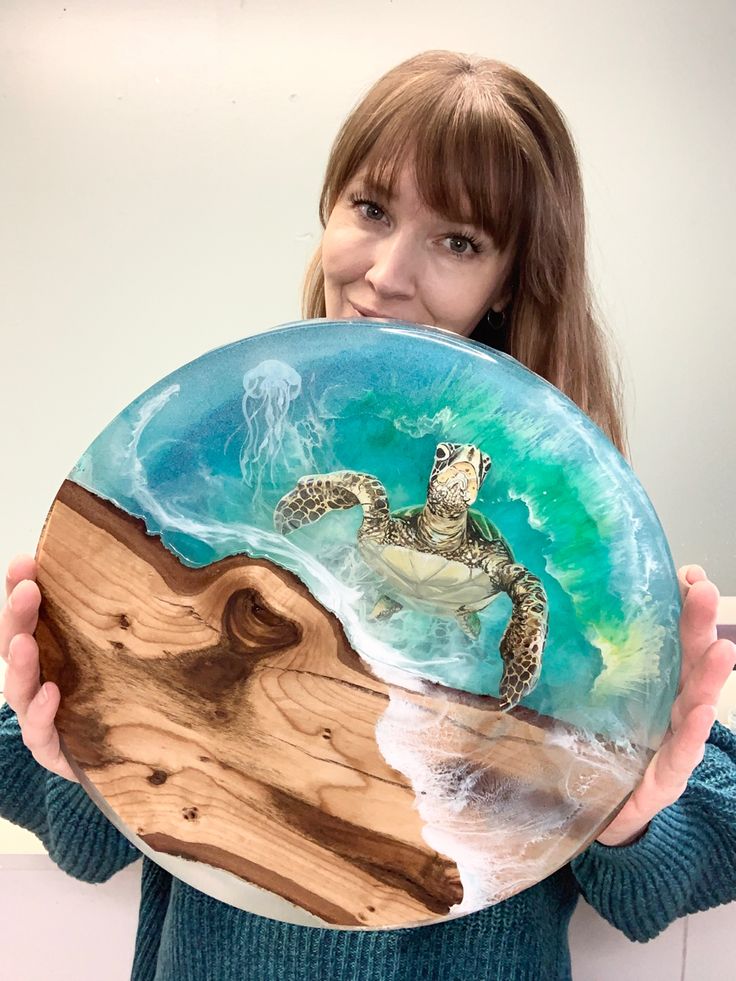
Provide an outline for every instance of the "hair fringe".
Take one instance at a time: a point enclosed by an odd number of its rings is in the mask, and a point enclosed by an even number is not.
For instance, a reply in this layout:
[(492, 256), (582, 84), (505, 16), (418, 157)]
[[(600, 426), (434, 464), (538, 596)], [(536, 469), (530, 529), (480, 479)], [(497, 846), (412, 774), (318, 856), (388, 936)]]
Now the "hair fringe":
[[(596, 304), (587, 274), (584, 200), (575, 146), (561, 111), (539, 86), (510, 66), (497, 61), (446, 51), (428, 51), (407, 60), (382, 76), (346, 118), (337, 135), (328, 160), (319, 205), (319, 218), (324, 229), (335, 203), (359, 168), (367, 164), (373, 177), (380, 176), (391, 187), (402, 164), (412, 155), (418, 190), (427, 205), (440, 213), (460, 210), (468, 198), (476, 210), (474, 221), (490, 232), (500, 248), (508, 247), (514, 256), (508, 287), (512, 297), (507, 311), (509, 354), (558, 388), (592, 419), (624, 456), (630, 457), (623, 412), (623, 381), (619, 357)], [(306, 319), (326, 317), (320, 243), (307, 267), (302, 288), (302, 316)]]

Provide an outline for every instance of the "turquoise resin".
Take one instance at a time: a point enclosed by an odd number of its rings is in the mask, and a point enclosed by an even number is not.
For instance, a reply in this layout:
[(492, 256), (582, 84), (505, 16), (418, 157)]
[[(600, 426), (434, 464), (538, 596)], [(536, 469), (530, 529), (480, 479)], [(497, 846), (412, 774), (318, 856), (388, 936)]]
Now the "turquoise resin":
[(361, 508), (333, 512), (286, 537), (273, 530), (274, 505), (305, 475), (351, 469), (376, 475), (385, 486), (392, 512), (424, 504), (435, 448), (442, 441), (474, 444), (493, 460), (474, 507), (499, 529), (518, 561), (541, 579), (549, 600), (549, 631), (540, 679), (522, 705), (612, 740), (656, 748), (665, 732), (679, 672), (678, 620), (680, 603), (671, 555), (654, 510), (631, 469), (598, 428), (557, 390), (511, 358), (441, 330), (388, 321), (313, 321), (290, 324), (212, 351), (168, 376), (137, 398), (98, 436), (69, 478), (137, 516), (187, 565), (201, 566), (235, 553), (268, 558), (299, 576), (322, 603), (339, 616), (355, 648), (374, 666), (396, 667), (457, 689), (496, 696), (503, 665), (497, 649), (512, 608), (505, 594), (480, 613), (481, 635), (473, 642), (452, 619), (405, 608), (386, 622), (370, 621), (367, 616), (382, 591), (381, 579), (364, 564), (355, 546)]

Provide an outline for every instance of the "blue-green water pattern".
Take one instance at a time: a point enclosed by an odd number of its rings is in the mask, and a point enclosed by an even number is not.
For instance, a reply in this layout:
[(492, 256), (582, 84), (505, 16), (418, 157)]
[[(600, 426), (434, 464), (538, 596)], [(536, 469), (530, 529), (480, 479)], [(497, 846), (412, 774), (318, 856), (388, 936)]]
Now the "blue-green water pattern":
[(550, 602), (550, 628), (540, 681), (523, 703), (539, 711), (616, 738), (657, 744), (667, 724), (679, 668), (677, 629), (679, 598), (671, 555), (653, 507), (626, 462), (592, 422), (554, 388), (507, 356), (440, 330), (370, 321), (333, 322), (321, 320), (287, 325), (210, 352), (169, 375), (130, 404), (94, 441), (70, 477), (135, 515), (189, 566), (201, 566), (238, 552), (269, 558), (298, 575), (325, 605), (339, 615), (355, 646), (373, 661), (396, 666), (450, 686), (495, 695), (503, 666), (497, 648), (512, 607), (505, 595), (481, 613), (481, 635), (472, 642), (453, 621), (406, 608), (386, 622), (370, 622), (367, 616), (382, 591), (381, 579), (363, 563), (355, 546), (361, 508), (331, 513), (285, 538), (273, 531), (273, 507), (301, 476), (345, 469), (371, 473), (384, 483), (392, 510), (423, 503), (437, 442), (473, 443), (493, 459), (475, 506), (501, 530), (518, 560), (541, 578)]

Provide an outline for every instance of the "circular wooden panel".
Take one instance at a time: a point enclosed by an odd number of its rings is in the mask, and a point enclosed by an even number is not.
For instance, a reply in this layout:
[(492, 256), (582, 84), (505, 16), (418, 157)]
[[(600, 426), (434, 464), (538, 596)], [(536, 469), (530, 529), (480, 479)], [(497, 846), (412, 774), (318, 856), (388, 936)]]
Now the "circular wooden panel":
[(488, 906), (546, 877), (587, 845), (621, 807), (665, 733), (679, 668), (677, 583), (669, 551), (652, 506), (627, 464), (590, 421), (554, 388), (509, 358), (441, 330), (396, 323), (322, 320), (288, 325), (212, 352), (174, 373), (136, 399), (97, 437), (62, 486), (50, 510), (38, 551), (42, 605), (38, 631), (43, 675), (63, 692), (57, 722), (69, 760), (92, 798), (135, 845), (186, 882), (232, 905), (293, 922), (349, 928), (406, 927), (440, 921)]

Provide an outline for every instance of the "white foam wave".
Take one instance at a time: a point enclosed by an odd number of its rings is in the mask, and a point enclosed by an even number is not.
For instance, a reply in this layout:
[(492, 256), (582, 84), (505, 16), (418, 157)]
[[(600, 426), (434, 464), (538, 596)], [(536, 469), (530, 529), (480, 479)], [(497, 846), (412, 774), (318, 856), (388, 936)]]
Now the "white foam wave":
[(617, 803), (634, 788), (647, 761), (628, 747), (610, 748), (592, 736), (563, 727), (550, 730), (534, 749), (536, 759), (530, 771), (510, 774), (494, 768), (494, 758), (508, 758), (519, 744), (519, 735), (501, 715), (496, 729), (485, 733), (475, 756), (463, 739), (453, 747), (449, 714), (427, 711), (393, 688), (388, 707), (377, 727), (378, 745), (387, 762), (410, 780), (416, 796), (416, 805), (424, 823), (423, 836), (432, 848), (456, 862), (464, 891), (462, 901), (450, 910), (452, 916), (479, 910), (539, 881), (567, 861), (601, 823), (600, 794)]

